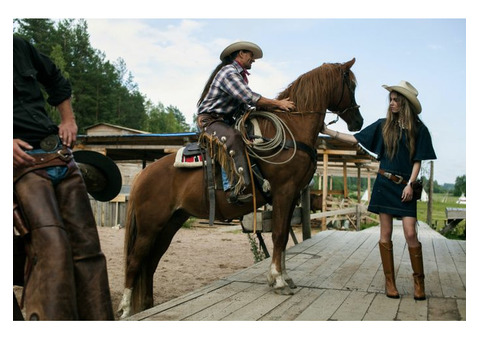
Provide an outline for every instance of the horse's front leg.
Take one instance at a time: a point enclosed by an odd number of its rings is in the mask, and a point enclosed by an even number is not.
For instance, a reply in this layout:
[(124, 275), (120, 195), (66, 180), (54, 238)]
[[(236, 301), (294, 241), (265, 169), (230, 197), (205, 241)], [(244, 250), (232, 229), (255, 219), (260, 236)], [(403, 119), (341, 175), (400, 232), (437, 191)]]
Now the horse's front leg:
[[(282, 253), (282, 274), (285, 280), (290, 288), (293, 289), (297, 288), (297, 287), (292, 278), (288, 275), (285, 262), (286, 253), (285, 249)], [(288, 241), (288, 236), (287, 239)]]
[(294, 206), (292, 203), (290, 208), (285, 208), (286, 204), (274, 204), (272, 214), (272, 224), (273, 226), (272, 231), (273, 249), (272, 260), (269, 271), (267, 275), (268, 284), (273, 287), (276, 293), (284, 295), (292, 295), (294, 292), (290, 289), (296, 287), (294, 284), (292, 279), (288, 277), (286, 271), (284, 254), (288, 240), (288, 233)]

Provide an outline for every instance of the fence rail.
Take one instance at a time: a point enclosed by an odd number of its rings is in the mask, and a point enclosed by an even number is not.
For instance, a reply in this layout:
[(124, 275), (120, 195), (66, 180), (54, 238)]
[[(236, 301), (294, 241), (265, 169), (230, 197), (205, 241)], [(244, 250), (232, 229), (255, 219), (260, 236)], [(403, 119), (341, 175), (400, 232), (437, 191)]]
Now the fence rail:
[(101, 202), (94, 199), (90, 197), (90, 202), (95, 219), (98, 226), (103, 227), (125, 227), (125, 220), (128, 197), (127, 195), (118, 195), (114, 200), (107, 202)]

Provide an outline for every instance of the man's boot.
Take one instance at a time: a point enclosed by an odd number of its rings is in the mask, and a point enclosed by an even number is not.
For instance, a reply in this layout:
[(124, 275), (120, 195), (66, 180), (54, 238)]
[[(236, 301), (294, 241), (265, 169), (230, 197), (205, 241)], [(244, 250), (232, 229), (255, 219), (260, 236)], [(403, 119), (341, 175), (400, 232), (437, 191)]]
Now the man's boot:
[(424, 273), (423, 260), (422, 247), (421, 242), (418, 247), (408, 248), (410, 256), (411, 263), (413, 271), (414, 287), (414, 300), (424, 300), (426, 299), (424, 283)]
[(385, 292), (387, 297), (396, 299), (400, 297), (395, 283), (394, 265), (393, 252), (393, 245), (391, 241), (388, 242), (379, 242), (379, 246), (380, 252), (385, 278)]

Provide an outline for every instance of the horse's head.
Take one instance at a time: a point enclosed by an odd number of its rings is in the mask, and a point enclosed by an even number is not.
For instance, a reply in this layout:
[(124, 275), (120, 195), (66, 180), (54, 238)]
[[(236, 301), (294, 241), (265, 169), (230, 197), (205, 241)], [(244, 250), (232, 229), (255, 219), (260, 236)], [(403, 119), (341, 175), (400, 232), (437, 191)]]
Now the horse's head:
[(339, 86), (337, 86), (337, 90), (332, 93), (332, 98), (328, 107), (330, 111), (337, 114), (347, 123), (349, 131), (357, 131), (361, 129), (363, 125), (363, 118), (359, 110), (359, 105), (357, 105), (355, 98), (356, 80), (355, 75), (350, 70), (355, 61), (355, 57), (353, 59), (345, 63), (339, 65)]

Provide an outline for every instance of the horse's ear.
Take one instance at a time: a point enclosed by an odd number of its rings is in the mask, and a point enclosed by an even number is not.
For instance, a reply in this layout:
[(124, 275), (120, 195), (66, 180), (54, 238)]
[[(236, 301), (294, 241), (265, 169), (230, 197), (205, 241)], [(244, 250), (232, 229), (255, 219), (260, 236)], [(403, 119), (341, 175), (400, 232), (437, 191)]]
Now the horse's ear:
[(343, 66), (346, 69), (350, 69), (352, 67), (356, 60), (354, 57), (353, 59), (349, 61), (344, 63)]

